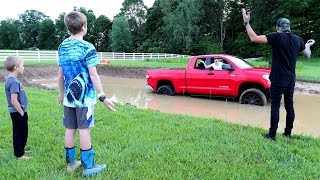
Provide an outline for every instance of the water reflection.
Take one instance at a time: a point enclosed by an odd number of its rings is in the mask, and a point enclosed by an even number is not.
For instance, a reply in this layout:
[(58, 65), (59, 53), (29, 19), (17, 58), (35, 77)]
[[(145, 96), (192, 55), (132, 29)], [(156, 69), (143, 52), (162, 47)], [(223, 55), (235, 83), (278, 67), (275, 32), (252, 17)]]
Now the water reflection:
[[(270, 104), (262, 107), (258, 106), (242, 105), (237, 102), (223, 99), (213, 99), (184, 96), (173, 96), (173, 97), (158, 95), (154, 93), (147, 91), (145, 87), (146, 80), (142, 79), (120, 78), (109, 77), (101, 76), (104, 92), (115, 102), (123, 104), (129, 103), (140, 108), (158, 110), (162, 112), (171, 113), (188, 114), (203, 117), (215, 117), (230, 122), (261, 127), (266, 129), (269, 128), (270, 108)], [(320, 113), (318, 109), (320, 106), (320, 96), (307, 94), (295, 93), (295, 102), (296, 118), (293, 130), (295, 134), (302, 134), (314, 136), (320, 136), (320, 122), (318, 121)], [(282, 132), (285, 125), (285, 110), (282, 104), (280, 111), (280, 116), (279, 131)], [(34, 81), (37, 83), (53, 88), (57, 88), (56, 80), (50, 80)]]

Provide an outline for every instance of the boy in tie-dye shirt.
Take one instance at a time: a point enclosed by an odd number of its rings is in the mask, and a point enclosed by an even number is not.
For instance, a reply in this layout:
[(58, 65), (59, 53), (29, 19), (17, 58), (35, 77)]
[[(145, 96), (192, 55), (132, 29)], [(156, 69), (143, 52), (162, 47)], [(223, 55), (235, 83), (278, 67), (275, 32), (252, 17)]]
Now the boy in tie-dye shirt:
[[(83, 40), (83, 36), (85, 36), (87, 32), (87, 19), (85, 15), (79, 12), (70, 12), (64, 17), (65, 24), (71, 34), (71, 36), (63, 41), (58, 48), (59, 57), (58, 62), (59, 69), (58, 74), (59, 92), (58, 101), (64, 105), (64, 113), (63, 124), (66, 128), (65, 137), (65, 150), (64, 150), (67, 163), (67, 171), (72, 172), (82, 164), (84, 168), (83, 173), (84, 176), (88, 176), (102, 171), (108, 167), (105, 164), (101, 165), (95, 164), (94, 159), (95, 153), (91, 145), (90, 127), (94, 126), (94, 105), (96, 102), (96, 92), (98, 97), (98, 98), (109, 110), (114, 111), (113, 104), (106, 96), (103, 91), (98, 73), (97, 74), (96, 66), (99, 62), (95, 47), (90, 43)], [(79, 129), (80, 139), (81, 162), (76, 160), (75, 136), (77, 128)]]

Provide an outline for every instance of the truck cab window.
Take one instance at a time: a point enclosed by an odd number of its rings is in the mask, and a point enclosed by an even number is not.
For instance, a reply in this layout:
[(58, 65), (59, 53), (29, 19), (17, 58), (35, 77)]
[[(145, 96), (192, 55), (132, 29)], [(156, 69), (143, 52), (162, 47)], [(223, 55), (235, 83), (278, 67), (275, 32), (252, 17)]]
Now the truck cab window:
[(195, 67), (193, 68), (198, 69), (205, 69), (205, 67), (203, 63), (201, 62), (205, 60), (206, 59), (197, 59), (195, 65)]

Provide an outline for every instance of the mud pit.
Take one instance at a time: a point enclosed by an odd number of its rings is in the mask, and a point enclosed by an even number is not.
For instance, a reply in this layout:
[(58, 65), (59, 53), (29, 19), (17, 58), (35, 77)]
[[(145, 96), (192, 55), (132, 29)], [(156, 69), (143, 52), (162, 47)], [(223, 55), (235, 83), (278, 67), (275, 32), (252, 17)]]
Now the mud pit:
[[(57, 69), (59, 69), (55, 66), (42, 66), (40, 67), (25, 67), (25, 71), (24, 73), (20, 78), (20, 79), (23, 83), (26, 86), (37, 87), (45, 89), (49, 89), (48, 88), (43, 86), (37, 85), (38, 84), (32, 82), (33, 79), (41, 79), (52, 78), (57, 76)], [(102, 75), (116, 77), (130, 78), (139, 79), (144, 79), (145, 77), (146, 70), (150, 68), (143, 67), (135, 68), (130, 67), (130, 68), (121, 67), (103, 66), (98, 66), (97, 69), (99, 74)], [(296, 92), (298, 92), (312, 94), (320, 94), (320, 84), (314, 83), (303, 82), (297, 81), (296, 84), (296, 88), (295, 86)], [(7, 74), (6, 70), (2, 67), (0, 70), (0, 82), (4, 82)]]

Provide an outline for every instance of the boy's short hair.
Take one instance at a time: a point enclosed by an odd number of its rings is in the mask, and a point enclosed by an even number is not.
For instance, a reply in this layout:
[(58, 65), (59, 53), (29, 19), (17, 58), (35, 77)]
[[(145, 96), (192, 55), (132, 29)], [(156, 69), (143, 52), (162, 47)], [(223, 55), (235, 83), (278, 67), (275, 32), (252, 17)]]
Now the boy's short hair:
[(80, 12), (75, 11), (68, 13), (64, 18), (64, 22), (67, 28), (70, 32), (72, 34), (77, 34), (81, 32), (83, 26), (86, 25), (87, 21), (87, 20), (86, 16), (82, 13)]
[(4, 66), (7, 70), (11, 72), (14, 71), (14, 67), (17, 66), (18, 66), (22, 63), (22, 59), (20, 57), (16, 56), (9, 56), (5, 59), (4, 64)]

